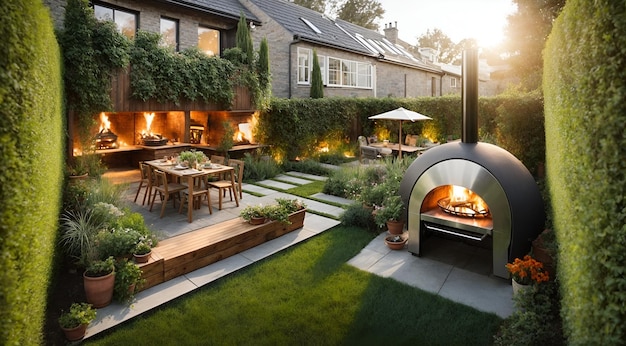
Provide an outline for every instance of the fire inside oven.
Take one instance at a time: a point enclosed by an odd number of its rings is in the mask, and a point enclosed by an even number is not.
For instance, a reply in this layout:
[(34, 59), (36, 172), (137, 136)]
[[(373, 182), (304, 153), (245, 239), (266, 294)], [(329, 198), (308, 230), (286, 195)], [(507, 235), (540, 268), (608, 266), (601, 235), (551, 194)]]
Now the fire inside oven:
[(111, 129), (111, 123), (105, 113), (100, 114), (101, 125), (100, 123), (99, 133), (95, 137), (95, 144), (97, 149), (113, 149), (118, 147), (117, 142), (118, 137)]
[(460, 186), (452, 185), (444, 185), (436, 188), (428, 194), (424, 201), (421, 215), (421, 219), (426, 229), (432, 231), (461, 237), (477, 241), (481, 241), (491, 234), (493, 229), (493, 224), (489, 207), (479, 195), (468, 189)]

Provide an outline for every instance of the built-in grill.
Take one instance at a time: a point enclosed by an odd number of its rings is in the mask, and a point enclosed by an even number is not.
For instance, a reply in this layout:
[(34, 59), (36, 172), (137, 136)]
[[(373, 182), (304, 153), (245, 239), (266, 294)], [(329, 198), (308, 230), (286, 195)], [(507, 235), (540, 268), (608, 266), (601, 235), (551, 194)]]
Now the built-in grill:
[[(408, 250), (418, 256), (427, 244), (426, 239), (428, 234), (444, 234), (480, 245), (492, 247), (493, 261), (493, 274), (503, 278), (510, 278), (505, 265), (528, 252), (532, 241), (544, 227), (545, 214), (542, 198), (536, 183), (531, 174), (519, 160), (507, 151), (494, 145), (478, 142), (478, 59), (476, 50), (467, 50), (463, 58), (463, 128), (461, 141), (444, 144), (430, 149), (416, 159), (407, 170), (400, 185), (401, 198), (407, 207), (407, 225), (409, 233)], [(463, 194), (459, 196), (451, 191), (462, 190)]]

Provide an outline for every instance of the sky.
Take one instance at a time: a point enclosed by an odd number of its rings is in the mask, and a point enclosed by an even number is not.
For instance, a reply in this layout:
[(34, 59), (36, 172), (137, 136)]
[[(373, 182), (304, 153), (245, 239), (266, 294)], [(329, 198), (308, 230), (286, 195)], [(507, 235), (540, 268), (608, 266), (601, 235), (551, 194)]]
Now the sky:
[(459, 43), (464, 38), (476, 38), (480, 47), (488, 48), (495, 46), (504, 39), (504, 32), (507, 22), (507, 16), (518, 10), (512, 0), (378, 0), (385, 11), (383, 18), (379, 23), (381, 34), (386, 24), (397, 22), (399, 38), (410, 44), (416, 44), (418, 37), (433, 29), (438, 28), (455, 43)]

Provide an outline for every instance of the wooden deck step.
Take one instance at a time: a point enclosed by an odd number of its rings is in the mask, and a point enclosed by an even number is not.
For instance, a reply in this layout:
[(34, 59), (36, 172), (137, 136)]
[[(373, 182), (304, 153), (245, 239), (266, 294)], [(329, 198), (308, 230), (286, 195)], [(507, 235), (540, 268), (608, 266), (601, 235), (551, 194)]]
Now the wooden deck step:
[(193, 231), (160, 241), (158, 245), (152, 249), (152, 254), (147, 263), (139, 265), (143, 272), (142, 277), (147, 281), (141, 289), (145, 289), (190, 272), (236, 254), (303, 227), (304, 218), (306, 210), (303, 209), (290, 215), (291, 224), (285, 224), (273, 221), (260, 225), (252, 225), (239, 218), (232, 219), (218, 224)]

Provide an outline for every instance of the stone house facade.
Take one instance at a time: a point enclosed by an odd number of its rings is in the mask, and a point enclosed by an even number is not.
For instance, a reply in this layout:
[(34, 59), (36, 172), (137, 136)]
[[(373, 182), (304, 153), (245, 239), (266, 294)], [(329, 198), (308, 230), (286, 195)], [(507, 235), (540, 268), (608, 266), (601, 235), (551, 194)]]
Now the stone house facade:
[[(242, 12), (250, 24), (255, 50), (263, 38), (267, 38), (269, 46), (273, 96), (284, 98), (309, 98), (313, 51), (317, 53), (322, 70), (325, 97), (405, 97), (438, 96), (460, 92), (460, 76), (445, 70), (435, 62), (431, 54), (411, 54), (407, 43), (399, 40), (397, 26), (386, 25), (384, 35), (338, 19), (333, 19), (319, 13), (284, 0), (222, 0), (218, 1), (198, 0), (168, 0), (160, 1), (138, 0), (102, 0), (92, 1), (97, 17), (114, 20), (123, 32), (141, 30), (162, 33), (177, 51), (196, 46), (211, 54), (221, 54), (224, 50), (235, 46), (236, 27)], [(51, 14), (57, 26), (61, 26), (63, 21), (65, 0), (44, 0), (51, 10)], [(206, 48), (204, 41), (209, 34), (212, 38), (207, 41), (210, 48)]]

